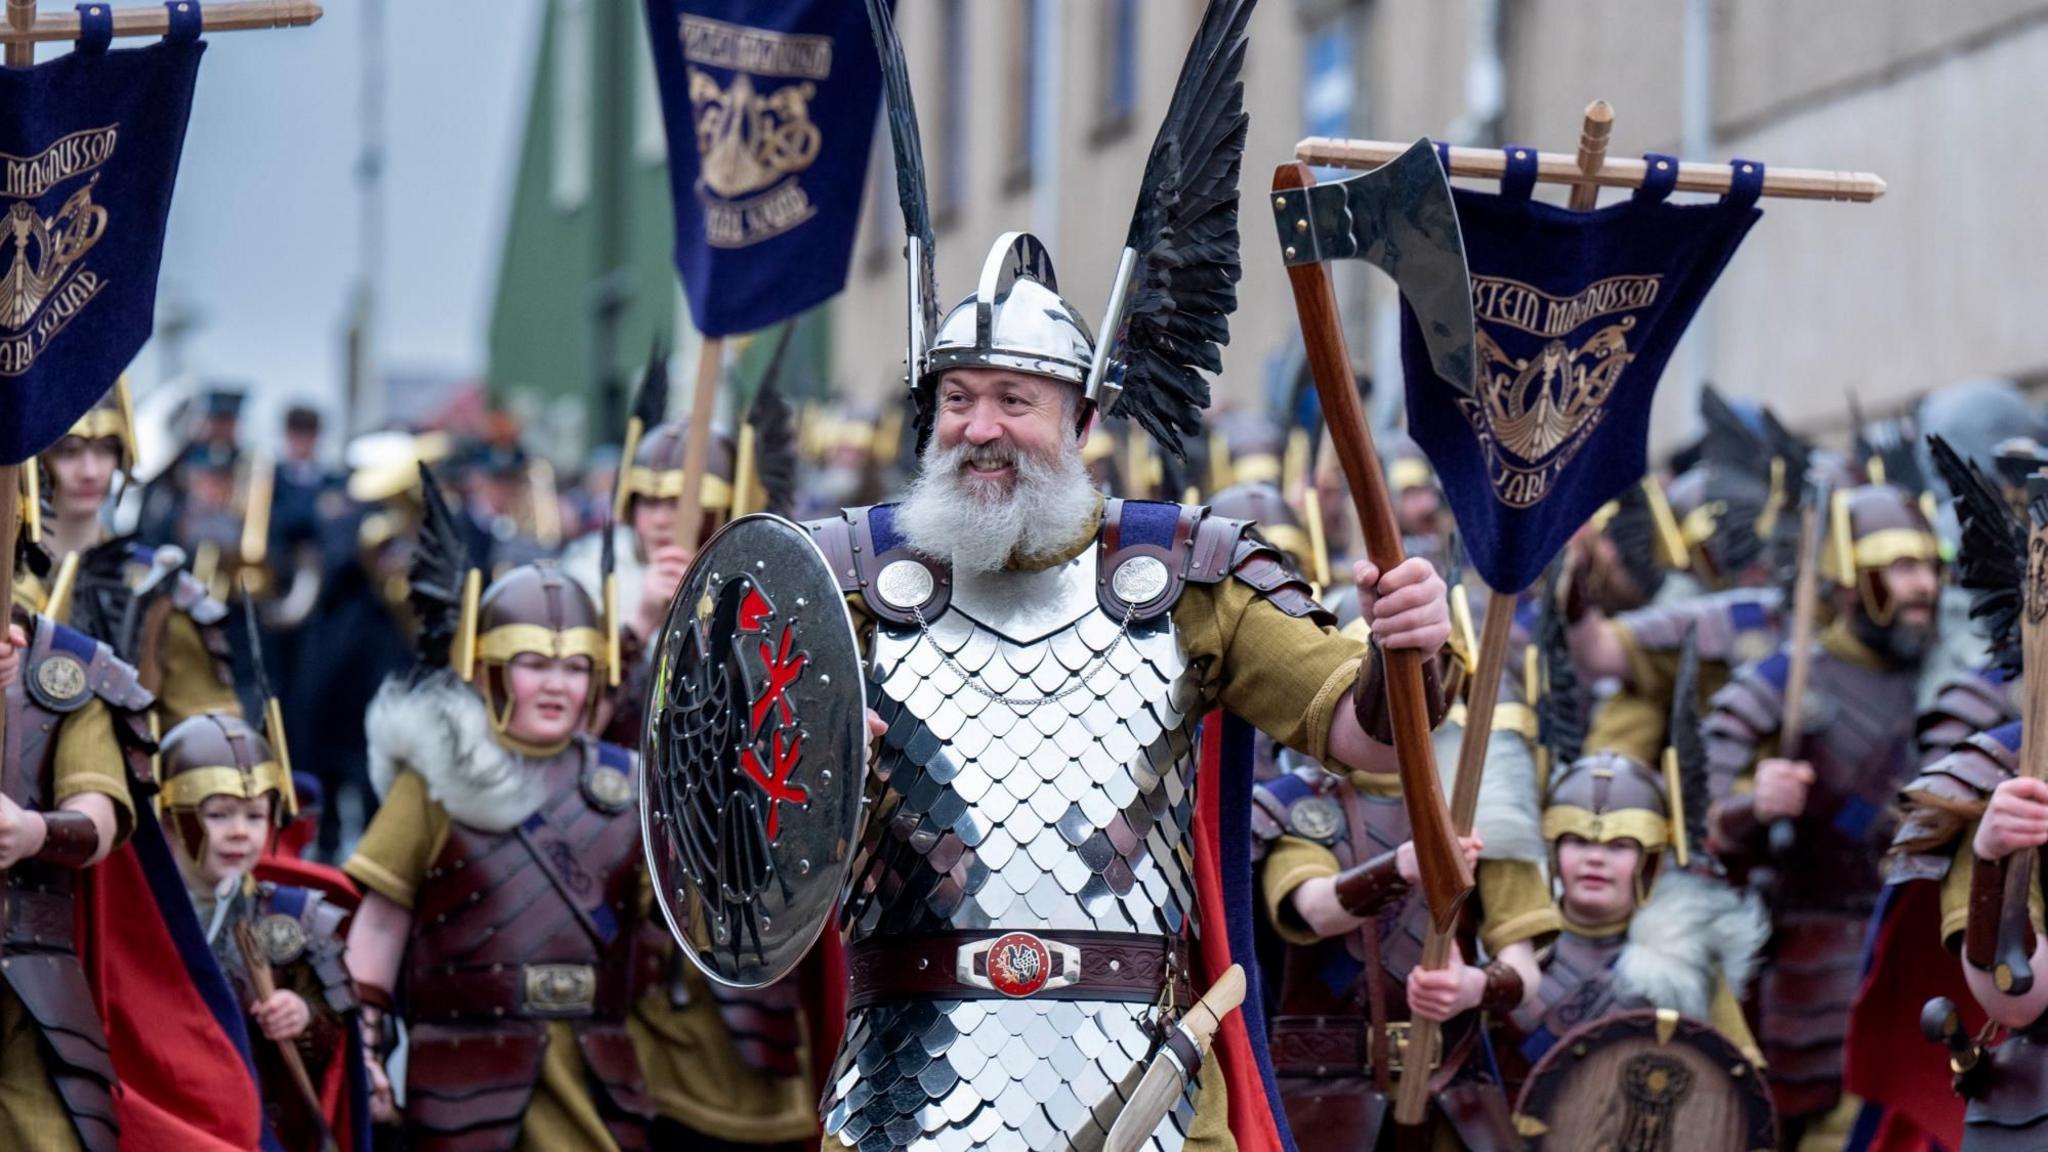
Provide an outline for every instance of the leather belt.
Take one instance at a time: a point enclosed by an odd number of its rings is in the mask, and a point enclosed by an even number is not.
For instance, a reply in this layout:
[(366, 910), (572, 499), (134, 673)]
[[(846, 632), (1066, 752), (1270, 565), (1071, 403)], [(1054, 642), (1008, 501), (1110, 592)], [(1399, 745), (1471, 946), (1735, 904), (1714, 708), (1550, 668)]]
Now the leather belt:
[[(1356, 1079), (1370, 1077), (1376, 1071), (1377, 1055), (1369, 1020), (1359, 1016), (1283, 1016), (1274, 1018), (1269, 1029), (1273, 1070), (1277, 1076), (1328, 1079)], [(1398, 1075), (1405, 1069), (1410, 1021), (1394, 1021), (1385, 1026), (1395, 1052), (1386, 1069), (1390, 1075)], [(1440, 1031), (1427, 1067), (1435, 1072), (1443, 1062), (1444, 1034)]]
[(75, 952), (75, 911), (71, 893), (35, 890), (18, 884), (4, 889), (4, 896), (0, 896), (0, 915), (4, 915), (4, 933), (0, 933), (0, 951), (51, 950)]
[(536, 963), (435, 968), (411, 974), (409, 992), (416, 1019), (435, 1022), (477, 1021), (510, 1018), (576, 1018), (616, 1014), (617, 1006), (608, 1003), (617, 996), (601, 996), (600, 975), (597, 966), (581, 963)]
[[(873, 938), (851, 944), (848, 949), (849, 1009), (859, 1009), (886, 1001), (919, 1000), (1050, 999), (1169, 1004), (1177, 1008), (1192, 1003), (1184, 943), (1164, 936), (1117, 932), (1083, 931), (1051, 933), (993, 929), (974, 932), (937, 932)], [(1166, 989), (1170, 967), (1173, 987)]]

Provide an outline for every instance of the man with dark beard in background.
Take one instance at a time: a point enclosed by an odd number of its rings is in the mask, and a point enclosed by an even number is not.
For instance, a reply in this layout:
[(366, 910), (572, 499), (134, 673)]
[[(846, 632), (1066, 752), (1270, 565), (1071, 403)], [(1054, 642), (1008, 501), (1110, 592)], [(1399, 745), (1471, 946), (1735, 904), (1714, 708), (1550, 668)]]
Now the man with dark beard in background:
[(1916, 501), (1896, 487), (1868, 485), (1835, 494), (1821, 571), (1832, 585), (1836, 618), (1816, 637), (1801, 718), (1799, 759), (1777, 756), (1790, 661), (1789, 645), (1741, 671), (1715, 697), (1704, 731), (1714, 803), (1709, 815), (1712, 847), (1737, 875), (1766, 868), (1776, 879), (1765, 886), (1773, 921), (1773, 941), (1758, 987), (1759, 1035), (1787, 1148), (1838, 1147), (1857, 1102), (1841, 1089), (1848, 1006), (1857, 988), (1863, 936), (1881, 886), (1878, 864), (1897, 823), (1892, 799), (1916, 767), (1914, 727), (1920, 669), (1935, 645), (1942, 574), (1938, 543)]

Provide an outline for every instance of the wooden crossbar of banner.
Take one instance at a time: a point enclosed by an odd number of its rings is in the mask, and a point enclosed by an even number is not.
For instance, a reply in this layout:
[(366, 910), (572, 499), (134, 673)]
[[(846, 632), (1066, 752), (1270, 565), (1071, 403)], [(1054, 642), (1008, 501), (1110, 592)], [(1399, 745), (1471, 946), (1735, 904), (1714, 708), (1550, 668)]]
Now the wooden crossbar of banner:
[[(1886, 182), (1875, 173), (1766, 167), (1761, 194), (1766, 197), (1831, 201), (1872, 202), (1886, 192)], [(1634, 188), (1642, 186), (1650, 165), (1642, 158), (1604, 159), (1604, 138), (1602, 156), (1590, 170), (1581, 168), (1579, 156), (1567, 153), (1538, 152), (1538, 183), (1571, 185), (1577, 188)], [(1297, 143), (1296, 159), (1316, 166), (1371, 170), (1395, 159), (1413, 143), (1310, 137)], [(1451, 176), (1498, 179), (1506, 173), (1506, 158), (1501, 149), (1451, 147)], [(1731, 186), (1731, 173), (1728, 163), (1681, 161), (1676, 186), (1677, 191), (1725, 194)]]
[[(312, 0), (227, 0), (199, 4), (204, 33), (305, 26), (320, 20), (323, 7)], [(10, 46), (74, 40), (79, 37), (81, 21), (74, 9), (37, 14), (34, 3), (22, 4), (9, 0), (7, 25), (0, 28), (0, 42)], [(161, 5), (112, 8), (113, 32), (116, 37), (165, 35), (169, 29), (169, 11)], [(17, 17), (17, 13), (26, 13), (27, 20)]]

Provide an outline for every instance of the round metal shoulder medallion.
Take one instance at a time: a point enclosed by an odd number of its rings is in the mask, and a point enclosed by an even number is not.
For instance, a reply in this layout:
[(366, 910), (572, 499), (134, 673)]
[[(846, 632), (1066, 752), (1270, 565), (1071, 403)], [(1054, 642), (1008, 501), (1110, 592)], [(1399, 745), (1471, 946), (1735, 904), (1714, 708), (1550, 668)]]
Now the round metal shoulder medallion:
[(875, 592), (887, 605), (899, 609), (908, 609), (925, 603), (930, 599), (934, 587), (932, 575), (926, 566), (914, 560), (900, 559), (884, 566), (877, 576), (874, 585)]
[(260, 919), (255, 926), (255, 934), (265, 959), (273, 966), (288, 964), (297, 960), (305, 951), (307, 940), (305, 930), (297, 919), (283, 914), (271, 914)]
[(68, 703), (86, 691), (86, 674), (84, 665), (74, 657), (64, 653), (52, 653), (39, 662), (36, 673), (38, 689), (54, 703)]
[(1118, 565), (1112, 576), (1112, 590), (1119, 599), (1130, 605), (1144, 604), (1158, 597), (1167, 587), (1169, 576), (1167, 568), (1163, 561), (1151, 556), (1137, 556), (1126, 559)]
[(589, 773), (584, 783), (586, 795), (593, 804), (602, 809), (611, 812), (621, 811), (627, 806), (632, 797), (630, 781), (624, 772), (608, 766), (600, 765)]
[(1339, 831), (1341, 820), (1338, 804), (1322, 796), (1310, 796), (1295, 803), (1289, 810), (1289, 829), (1295, 834), (1305, 839), (1328, 843)]

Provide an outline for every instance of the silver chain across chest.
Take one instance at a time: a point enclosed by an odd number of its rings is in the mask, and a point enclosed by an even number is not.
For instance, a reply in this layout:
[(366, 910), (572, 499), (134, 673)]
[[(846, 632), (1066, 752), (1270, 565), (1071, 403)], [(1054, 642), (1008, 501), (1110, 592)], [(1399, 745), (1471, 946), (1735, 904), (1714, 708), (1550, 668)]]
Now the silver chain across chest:
[(1072, 674), (1066, 685), (1052, 695), (1028, 699), (998, 694), (985, 687), (970, 673), (932, 636), (927, 622), (919, 609), (913, 608), (912, 614), (920, 634), (920, 643), (929, 643), (939, 653), (942, 664), (960, 678), (968, 689), (987, 700), (1021, 711), (1033, 709), (1060, 702), (1080, 690), (1090, 687), (1089, 681), (1108, 664), (1110, 658), (1127, 640), (1129, 627), (1133, 618), (1133, 606), (1127, 605), (1116, 635), (1108, 646), (1082, 669)]

